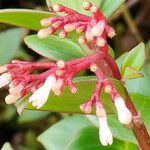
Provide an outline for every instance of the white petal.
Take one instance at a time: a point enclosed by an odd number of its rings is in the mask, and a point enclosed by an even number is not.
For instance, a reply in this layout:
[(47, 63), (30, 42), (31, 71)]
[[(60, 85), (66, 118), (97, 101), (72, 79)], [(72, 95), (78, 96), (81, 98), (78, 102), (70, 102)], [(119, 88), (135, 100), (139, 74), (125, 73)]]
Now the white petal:
[(99, 130), (99, 138), (102, 145), (107, 146), (109, 144), (110, 146), (113, 142), (113, 137), (111, 131), (108, 126), (107, 122), (107, 118), (105, 117), (101, 118), (99, 118), (100, 129)]
[(55, 84), (56, 80), (57, 79), (53, 76), (49, 76), (45, 81), (45, 82), (42, 87), (41, 87), (35, 91), (29, 99), (29, 102), (32, 102), (33, 106), (36, 106), (38, 109), (43, 106), (46, 102), (48, 98), (50, 90), (51, 90), (53, 85)]
[(5, 73), (1, 75), (0, 78), (0, 88), (8, 84), (11, 80), (11, 75), (9, 73)]
[(116, 108), (118, 112), (118, 117), (119, 121), (123, 124), (129, 124), (130, 123), (132, 119), (132, 115), (128, 108), (126, 106), (124, 100), (120, 97), (116, 99), (115, 99), (114, 103), (115, 103)]

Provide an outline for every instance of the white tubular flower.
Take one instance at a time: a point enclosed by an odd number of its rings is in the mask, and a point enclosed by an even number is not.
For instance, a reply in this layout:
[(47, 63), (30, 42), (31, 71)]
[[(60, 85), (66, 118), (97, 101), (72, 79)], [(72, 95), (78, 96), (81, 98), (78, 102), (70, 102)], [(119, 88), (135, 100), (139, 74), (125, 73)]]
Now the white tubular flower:
[(53, 92), (55, 92), (61, 90), (63, 84), (63, 80), (62, 79), (58, 79), (52, 87)]
[(117, 97), (119, 98), (116, 98), (114, 102), (118, 113), (118, 117), (119, 121), (123, 124), (129, 124), (130, 123), (132, 119), (132, 115), (128, 108), (127, 108), (125, 103), (123, 99), (121, 97)]
[(0, 78), (0, 88), (6, 85), (10, 82), (11, 82), (11, 75), (9, 73), (5, 73), (1, 75)]
[(45, 83), (40, 88), (35, 91), (29, 99), (29, 102), (32, 102), (33, 106), (36, 106), (38, 109), (44, 105), (48, 98), (50, 90), (51, 90), (53, 86), (56, 82), (56, 78), (54, 76), (50, 75), (45, 81)]
[(105, 117), (100, 117), (98, 118), (100, 127), (99, 130), (99, 138), (102, 145), (107, 146), (109, 144), (110, 146), (113, 142), (113, 137), (111, 131), (108, 126), (107, 121), (106, 115)]

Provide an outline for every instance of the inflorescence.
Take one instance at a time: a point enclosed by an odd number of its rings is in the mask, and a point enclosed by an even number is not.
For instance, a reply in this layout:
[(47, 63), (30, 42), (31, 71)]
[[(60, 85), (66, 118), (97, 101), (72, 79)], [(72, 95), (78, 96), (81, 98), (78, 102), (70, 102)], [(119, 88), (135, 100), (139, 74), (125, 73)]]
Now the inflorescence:
[[(88, 11), (90, 11), (93, 15), (92, 17), (81, 14), (71, 9), (66, 7), (59, 4), (53, 7), (53, 11), (58, 12), (62, 12), (68, 15), (64, 16), (41, 19), (41, 25), (47, 28), (41, 29), (38, 33), (38, 38), (44, 38), (58, 30), (62, 29), (59, 34), (59, 38), (63, 38), (67, 37), (67, 33), (74, 30), (78, 33), (82, 33), (82, 35), (79, 39), (79, 43), (87, 45), (91, 50), (95, 52), (93, 55), (77, 59), (71, 60), (66, 62), (60, 59), (57, 63), (49, 62), (26, 62), (17, 60), (13, 60), (11, 63), (0, 67), (0, 73), (2, 74), (0, 77), (0, 88), (8, 84), (9, 84), (9, 95), (6, 96), (5, 101), (7, 104), (11, 104), (16, 103), (19, 99), (23, 97), (29, 93), (33, 93), (23, 107), (19, 107), (18, 110), (19, 114), (29, 102), (38, 109), (42, 107), (46, 102), (48, 98), (50, 90), (56, 95), (60, 96), (65, 86), (69, 87), (71, 93), (77, 93), (77, 88), (72, 80), (81, 70), (89, 69), (96, 74), (97, 80), (96, 87), (91, 97), (85, 102), (80, 105), (80, 109), (86, 114), (90, 114), (94, 105), (96, 106), (96, 114), (98, 118), (100, 128), (99, 132), (101, 144), (105, 145), (112, 144), (113, 140), (112, 134), (110, 129), (107, 123), (107, 118), (105, 108), (104, 108), (100, 98), (100, 94), (103, 86), (105, 92), (109, 93), (116, 108), (118, 113), (118, 117), (119, 121), (123, 124), (129, 124), (132, 119), (132, 114), (126, 106), (125, 102), (115, 88), (113, 84), (103, 72), (100, 66), (100, 62), (104, 60), (110, 68), (114, 78), (120, 80), (121, 78), (118, 68), (115, 62), (108, 53), (107, 36), (111, 38), (115, 36), (115, 32), (113, 28), (109, 26), (105, 17), (101, 12), (98, 7), (93, 5), (90, 2), (86, 1), (83, 4), (83, 8)], [(32, 73), (40, 69), (45, 70), (41, 73)]]

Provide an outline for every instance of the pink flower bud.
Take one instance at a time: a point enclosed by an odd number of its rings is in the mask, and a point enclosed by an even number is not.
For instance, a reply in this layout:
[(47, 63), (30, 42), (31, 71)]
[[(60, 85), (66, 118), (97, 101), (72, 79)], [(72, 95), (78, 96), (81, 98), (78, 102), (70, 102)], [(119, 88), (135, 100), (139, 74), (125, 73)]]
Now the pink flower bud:
[(47, 28), (39, 30), (38, 34), (37, 34), (39, 38), (45, 38), (49, 35), (53, 33), (53, 28), (49, 27), (50, 28)]
[(5, 101), (7, 104), (11, 104), (16, 102), (21, 96), (20, 95), (16, 95), (10, 94), (5, 97)]
[(86, 102), (80, 105), (80, 109), (86, 114), (90, 114), (92, 110), (92, 106), (90, 102), (91, 101), (87, 102)]
[(67, 37), (67, 32), (64, 30), (63, 30), (59, 33), (59, 37), (63, 39)]
[(56, 29), (62, 24), (62, 21), (57, 21), (53, 23), (52, 26), (53, 27)]
[(61, 5), (58, 4), (53, 6), (53, 10), (56, 12), (61, 12), (62, 10), (62, 9)]
[(72, 24), (66, 24), (64, 27), (64, 28), (66, 32), (70, 32), (74, 30), (75, 28), (76, 27)]
[(80, 44), (84, 44), (86, 41), (85, 37), (83, 36), (81, 36), (81, 38), (80, 36), (78, 40)]

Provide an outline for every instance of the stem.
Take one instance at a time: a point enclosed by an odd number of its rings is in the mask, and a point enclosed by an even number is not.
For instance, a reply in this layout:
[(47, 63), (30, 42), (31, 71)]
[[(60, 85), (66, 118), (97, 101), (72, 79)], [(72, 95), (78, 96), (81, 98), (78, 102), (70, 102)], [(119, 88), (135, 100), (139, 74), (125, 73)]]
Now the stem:
[(141, 117), (134, 106), (128, 93), (126, 89), (126, 103), (128, 108), (131, 112), (133, 116), (133, 120), (130, 125), (132, 127), (130, 127), (136, 138), (142, 150), (150, 150), (150, 137), (147, 130)]
[[(126, 104), (128, 108), (132, 114), (133, 118), (132, 122), (127, 127), (131, 129), (137, 140), (142, 150), (150, 150), (150, 137), (147, 130), (141, 117), (137, 111), (125, 87), (126, 95)], [(120, 74), (119, 68), (118, 71), (117, 70), (116, 67), (117, 66), (114, 60), (113, 62), (111, 58), (110, 55), (108, 60), (107, 58), (107, 63), (109, 63), (112, 69), (115, 65), (115, 70), (117, 71), (118, 72), (115, 73)], [(109, 58), (111, 61), (108, 62)]]

